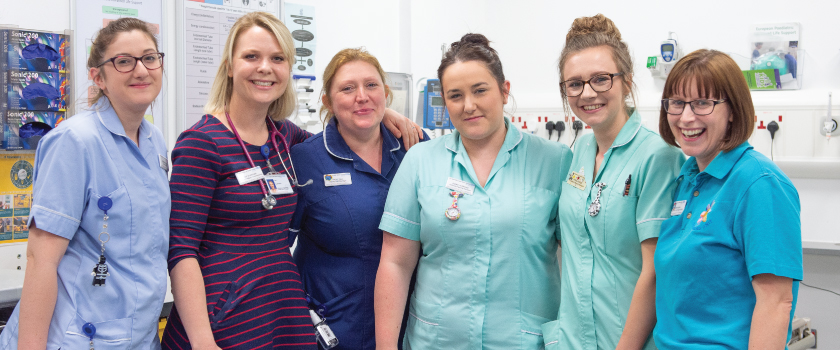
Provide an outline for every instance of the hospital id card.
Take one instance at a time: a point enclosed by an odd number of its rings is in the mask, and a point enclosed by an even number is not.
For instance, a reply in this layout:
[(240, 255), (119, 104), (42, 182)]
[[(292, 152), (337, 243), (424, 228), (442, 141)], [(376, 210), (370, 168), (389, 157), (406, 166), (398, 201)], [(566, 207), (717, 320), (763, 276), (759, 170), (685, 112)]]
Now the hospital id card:
[(291, 194), (294, 192), (290, 182), (288, 178), (285, 174), (270, 174), (265, 176), (265, 180), (270, 194), (275, 195)]

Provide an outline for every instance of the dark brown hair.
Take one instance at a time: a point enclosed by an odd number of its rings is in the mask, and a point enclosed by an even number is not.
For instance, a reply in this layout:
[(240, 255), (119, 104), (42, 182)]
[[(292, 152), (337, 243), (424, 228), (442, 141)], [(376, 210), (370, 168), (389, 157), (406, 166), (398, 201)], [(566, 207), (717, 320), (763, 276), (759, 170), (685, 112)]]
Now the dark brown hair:
[(462, 36), (459, 42), (453, 42), (441, 61), (440, 65), (437, 72), (438, 78), (442, 83), (442, 78), (446, 69), (455, 63), (473, 61), (479, 61), (483, 63), (496, 80), (501, 92), (505, 93), (509, 93), (504, 85), (506, 79), (504, 75), (501, 62), (495, 49), (489, 46), (490, 42), (483, 34), (469, 33)]
[[(622, 39), (621, 34), (613, 21), (601, 14), (590, 17), (581, 17), (574, 20), (566, 36), (566, 42), (558, 61), (558, 66), (560, 82), (565, 81), (564, 70), (565, 64), (571, 56), (586, 49), (601, 46), (608, 46), (612, 52), (613, 58), (618, 70), (625, 74), (621, 77), (624, 86), (635, 101), (633, 77), (633, 66), (632, 57), (629, 52), (628, 46)], [(567, 97), (563, 94), (563, 101), (564, 109), (567, 115), (571, 114)]]
[[(662, 97), (664, 99), (672, 97), (677, 94), (687, 96), (693, 83), (702, 98), (715, 99), (726, 99), (732, 115), (732, 120), (719, 148), (724, 151), (729, 151), (737, 147), (749, 139), (755, 124), (755, 112), (748, 85), (740, 69), (734, 60), (725, 53), (714, 50), (701, 49), (693, 52), (679, 60), (674, 67), (666, 80)], [(664, 108), (660, 108), (659, 129), (661, 136), (666, 143), (678, 147), (668, 121), (668, 115)]]
[[(149, 24), (136, 18), (126, 17), (112, 21), (98, 32), (92, 43), (87, 64), (87, 69), (98, 67), (104, 60), (109, 59), (104, 56), (110, 45), (119, 34), (136, 30), (144, 34), (154, 43), (156, 51), (158, 51), (158, 44), (153, 32), (149, 29)], [(102, 97), (106, 95), (98, 88), (96, 95), (88, 100), (90, 106), (94, 104)], [(100, 69), (98, 73), (104, 77), (104, 71)], [(95, 78), (91, 75), (90, 79)]]

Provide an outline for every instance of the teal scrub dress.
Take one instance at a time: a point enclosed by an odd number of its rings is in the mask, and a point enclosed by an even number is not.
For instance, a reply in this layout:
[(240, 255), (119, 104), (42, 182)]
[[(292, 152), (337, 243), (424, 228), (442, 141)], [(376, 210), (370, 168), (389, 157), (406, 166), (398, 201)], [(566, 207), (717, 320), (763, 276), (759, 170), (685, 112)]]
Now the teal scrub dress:
[[(403, 349), (541, 349), (543, 342), (540, 325), (554, 318), (558, 306), (560, 281), (555, 234), (558, 201), (562, 182), (571, 162), (569, 147), (518, 131), (506, 121), (508, 127), (504, 142), (484, 187), (479, 186), (474, 170), (457, 132), (411, 147), (392, 182), (379, 228), (394, 235), (421, 242), (422, 252), (418, 263), (415, 290), (410, 299), (408, 320)], [(475, 185), (474, 192), (458, 199), (457, 205), (461, 212), (460, 218), (452, 221), (444, 213), (454, 202), (447, 184), (450, 178)]]
[[(661, 223), (669, 217), (672, 196), (675, 188), (674, 182), (685, 159), (681, 151), (666, 144), (657, 134), (642, 126), (639, 114), (634, 111), (606, 153), (596, 177), (592, 178), (597, 150), (597, 144), (592, 133), (578, 139), (569, 175), (563, 181), (559, 206), (557, 239), (561, 242), (562, 266), (561, 301), (556, 321), (543, 325), (546, 349), (573, 349), (578, 350), (615, 349), (623, 330), (636, 283), (642, 270), (642, 255), (640, 243), (647, 239), (658, 237)], [(600, 210), (594, 217), (589, 214), (590, 204), (597, 199), (600, 203)], [(656, 349), (650, 337), (644, 349)], [(597, 183), (605, 184), (599, 198)]]

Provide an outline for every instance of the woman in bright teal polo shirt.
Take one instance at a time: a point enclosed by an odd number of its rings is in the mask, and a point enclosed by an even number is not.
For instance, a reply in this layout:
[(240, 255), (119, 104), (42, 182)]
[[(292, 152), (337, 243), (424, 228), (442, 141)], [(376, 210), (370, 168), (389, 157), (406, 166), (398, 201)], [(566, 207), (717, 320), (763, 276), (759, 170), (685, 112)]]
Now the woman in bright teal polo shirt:
[(560, 185), (568, 169), (571, 153), (567, 147), (521, 132), (503, 117), (503, 108), (507, 101), (510, 83), (505, 80), (497, 54), (482, 34), (467, 34), (457, 43), (453, 43), (438, 69), (447, 108), (457, 132), (415, 146), (407, 154), (392, 183), (380, 227), (385, 232), (375, 291), (375, 301), (377, 349), (395, 349), (410, 278), (416, 265), (417, 277), (414, 292), (410, 299), (409, 316), (403, 349), (540, 349), (543, 343), (540, 325), (553, 317), (559, 301), (559, 268), (556, 256), (557, 246), (554, 236)]
[(544, 325), (546, 349), (655, 349), (650, 335), (655, 323), (655, 274), (653, 268), (653, 255), (661, 223), (668, 218), (673, 181), (685, 159), (679, 150), (666, 144), (653, 132), (642, 126), (639, 114), (624, 104), (632, 90), (633, 67), (629, 52), (613, 22), (601, 15), (576, 19), (569, 32), (559, 63), (561, 88), (565, 103), (578, 118), (592, 127), (593, 133), (585, 135), (576, 141), (570, 173), (564, 180), (559, 202), (558, 235), (562, 251), (562, 268), (561, 301), (556, 321)]
[(665, 84), (660, 122), (660, 133), (667, 143), (680, 146), (689, 157), (676, 181), (677, 187), (670, 218), (663, 224), (655, 259), (657, 278), (656, 310), (658, 322), (653, 335), (657, 345), (663, 348), (696, 349), (782, 349), (789, 340), (799, 283), (803, 276), (799, 197), (792, 183), (771, 160), (753, 149), (747, 141), (754, 128), (754, 110), (749, 89), (736, 63), (725, 53), (711, 50), (698, 50), (681, 59), (675, 66)]

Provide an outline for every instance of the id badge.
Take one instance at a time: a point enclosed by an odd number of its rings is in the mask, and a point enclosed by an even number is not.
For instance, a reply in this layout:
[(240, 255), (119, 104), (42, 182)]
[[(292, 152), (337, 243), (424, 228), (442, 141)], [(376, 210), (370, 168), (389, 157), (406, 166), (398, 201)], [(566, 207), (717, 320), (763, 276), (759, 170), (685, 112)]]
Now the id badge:
[(270, 194), (273, 195), (292, 194), (293, 190), (288, 177), (284, 174), (269, 174), (265, 176), (265, 180)]

